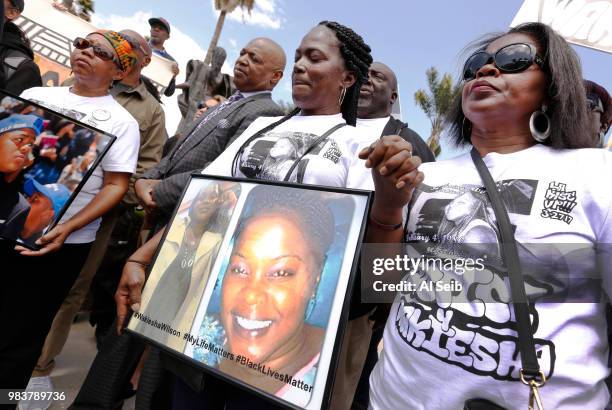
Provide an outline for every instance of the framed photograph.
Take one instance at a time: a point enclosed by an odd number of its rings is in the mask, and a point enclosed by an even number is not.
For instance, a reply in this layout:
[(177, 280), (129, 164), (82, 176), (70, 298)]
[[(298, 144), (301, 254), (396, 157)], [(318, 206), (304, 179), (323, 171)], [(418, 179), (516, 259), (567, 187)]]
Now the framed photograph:
[(38, 249), (37, 240), (56, 225), (64, 217), (70, 217), (70, 206), (80, 192), (79, 200), (88, 201), (94, 196), (89, 194), (87, 182), (94, 178), (103, 178), (103, 172), (99, 164), (116, 137), (99, 130), (65, 115), (0, 90), (0, 237), (20, 244), (31, 249)]
[(193, 175), (177, 207), (150, 268), (139, 311), (134, 313), (127, 326), (128, 330), (214, 375), (289, 408), (315, 409), (328, 408), (344, 327), (348, 319), (348, 307), (371, 199), (371, 192), (275, 182), (200, 175)]

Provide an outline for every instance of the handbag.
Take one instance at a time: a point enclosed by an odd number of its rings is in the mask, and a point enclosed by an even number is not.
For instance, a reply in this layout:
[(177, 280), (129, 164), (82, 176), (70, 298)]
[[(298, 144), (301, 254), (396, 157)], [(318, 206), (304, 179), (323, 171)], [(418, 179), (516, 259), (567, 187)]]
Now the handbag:
[[(470, 154), (482, 181), (486, 189), (486, 193), (491, 203), (495, 216), (501, 239), (501, 253), (508, 272), (511, 294), (513, 302), (512, 304), (517, 323), (518, 345), (521, 358), (520, 381), (530, 388), (528, 410), (544, 409), (539, 393), (539, 388), (543, 387), (547, 380), (539, 365), (531, 327), (528, 304), (518, 251), (507, 211), (497, 187), (486, 165), (476, 149), (473, 147)], [(481, 403), (489, 401), (482, 399), (473, 399), (465, 402), (464, 409), (475, 410), (483, 407)]]

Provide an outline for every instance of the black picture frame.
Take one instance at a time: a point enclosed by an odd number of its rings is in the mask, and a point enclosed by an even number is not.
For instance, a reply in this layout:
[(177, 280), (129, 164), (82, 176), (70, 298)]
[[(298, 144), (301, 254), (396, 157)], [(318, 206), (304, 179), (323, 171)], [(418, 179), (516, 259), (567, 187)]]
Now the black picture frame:
[[(0, 89), (0, 102), (4, 102), (7, 97), (42, 111), (47, 114), (46, 121), (51, 117), (55, 117), (73, 124), (80, 129), (76, 131), (89, 130), (96, 136), (103, 136), (108, 139), (104, 141), (104, 145), (101, 149), (96, 151), (96, 158), (90, 164), (78, 183), (70, 185), (70, 195), (58, 212), (54, 212), (53, 219), (34, 240), (26, 240), (7, 230), (2, 229), (5, 225), (0, 225), (0, 238), (13, 242), (32, 250), (37, 250), (41, 247), (35, 243), (36, 239), (48, 232), (57, 225), (83, 188), (111, 147), (116, 140), (117, 137), (109, 133), (37, 103), (15, 95), (3, 89)], [(25, 172), (21, 172), (18, 178), (22, 178), (29, 170)], [(13, 112), (11, 115), (19, 113)], [(20, 191), (23, 192), (23, 187)]]
[[(284, 182), (260, 180), (201, 174), (193, 174), (189, 183), (185, 188), (166, 228), (153, 260), (153, 264), (146, 270), (148, 279), (154, 269), (168, 235), (180, 211), (185, 212), (186, 207), (181, 208), (187, 193), (194, 182), (205, 180), (215, 182), (246, 184), (253, 187), (268, 186), (344, 195), (348, 198), (360, 198), (361, 205), (353, 209), (352, 221), (358, 220), (359, 226), (353, 223), (350, 227), (352, 234), (346, 234), (355, 245), (350, 252), (351, 259), (349, 271), (344, 284), (337, 282), (333, 292), (335, 296), (331, 303), (330, 313), (336, 305), (341, 303), (341, 307), (335, 307), (339, 313), (333, 323), (327, 323), (326, 332), (332, 327), (332, 331), (335, 335), (332, 342), (324, 339), (321, 343), (321, 352), (332, 344), (329, 362), (325, 364), (324, 375), (324, 387), (321, 393), (319, 377), (323, 377), (317, 373), (310, 398), (305, 407), (292, 403), (225, 373), (219, 369), (205, 364), (172, 348), (167, 345), (134, 329), (146, 314), (146, 308), (141, 307), (140, 312), (132, 315), (125, 330), (162, 350), (190, 366), (263, 398), (277, 405), (292, 409), (329, 408), (336, 369), (345, 329), (348, 322), (350, 299), (355, 283), (359, 257), (372, 201), (372, 191), (367, 191), (312, 185), (307, 185)], [(220, 260), (227, 256), (232, 250), (223, 249), (215, 256), (217, 272), (211, 272), (206, 280), (208, 292), (213, 286), (213, 293), (217, 286), (222, 265)], [(197, 311), (192, 328), (197, 328), (198, 315), (208, 311), (209, 306), (205, 305), (203, 293), (202, 299), (198, 302)], [(231, 225), (224, 234), (224, 242), (236, 237), (236, 224), (232, 231)], [(232, 215), (234, 223), (243, 218), (244, 204), (249, 199), (243, 198), (241, 212)], [(341, 294), (336, 293), (341, 285), (345, 291)], [(316, 403), (311, 403), (314, 396), (319, 398)], [(145, 300), (146, 285), (142, 295)], [(347, 263), (342, 259), (341, 268)], [(349, 252), (345, 246), (345, 255)], [(212, 295), (207, 302), (211, 303)], [(213, 277), (213, 285), (209, 285)]]

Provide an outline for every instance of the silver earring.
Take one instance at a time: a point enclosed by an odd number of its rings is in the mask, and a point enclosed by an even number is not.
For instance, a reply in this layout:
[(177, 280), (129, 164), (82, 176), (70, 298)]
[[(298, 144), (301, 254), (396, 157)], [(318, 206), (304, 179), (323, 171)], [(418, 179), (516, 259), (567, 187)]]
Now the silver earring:
[(531, 116), (529, 121), (529, 125), (530, 131), (532, 136), (536, 141), (541, 143), (545, 141), (549, 138), (551, 130), (551, 126), (550, 119), (546, 113), (547, 105), (543, 105), (541, 110), (535, 111)]
[(340, 92), (339, 102), (339, 106), (342, 106), (343, 102), (345, 98), (346, 92), (346, 87), (343, 87), (341, 93)]
[(316, 295), (313, 295), (309, 300), (307, 307), (305, 311), (305, 320), (308, 320), (314, 310), (316, 303)]

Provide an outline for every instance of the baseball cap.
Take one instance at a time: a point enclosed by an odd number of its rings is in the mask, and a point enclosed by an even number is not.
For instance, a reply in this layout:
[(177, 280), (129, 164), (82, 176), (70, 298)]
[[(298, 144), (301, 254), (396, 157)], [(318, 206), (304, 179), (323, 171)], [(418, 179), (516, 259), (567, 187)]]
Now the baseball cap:
[(10, 131), (14, 130), (23, 129), (31, 129), (35, 131), (36, 135), (40, 134), (44, 127), (44, 121), (39, 117), (32, 115), (14, 114), (0, 121), (0, 134)]
[(25, 6), (24, 1), (25, 0), (10, 0), (10, 3), (17, 9), (21, 12), (23, 12)]
[(27, 179), (24, 185), (24, 192), (29, 196), (33, 195), (35, 192), (39, 192), (51, 200), (54, 211), (54, 216), (58, 215), (63, 207), (70, 197), (71, 193), (64, 185), (55, 183), (43, 185), (32, 179)]
[(148, 21), (150, 25), (157, 24), (161, 25), (165, 28), (169, 35), (170, 31), (170, 25), (168, 21), (162, 17), (153, 17), (155, 18), (150, 18)]

